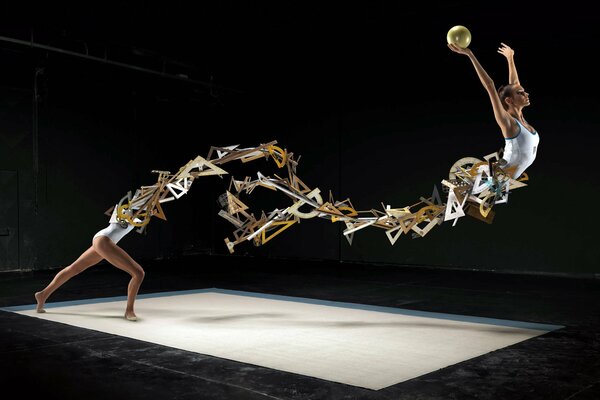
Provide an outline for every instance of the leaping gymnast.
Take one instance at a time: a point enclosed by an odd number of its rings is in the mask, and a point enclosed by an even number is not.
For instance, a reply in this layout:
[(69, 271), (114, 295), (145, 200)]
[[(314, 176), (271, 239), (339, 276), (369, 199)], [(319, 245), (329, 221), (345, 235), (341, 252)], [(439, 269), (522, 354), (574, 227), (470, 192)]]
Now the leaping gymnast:
[(493, 81), (481, 65), (469, 47), (464, 48), (452, 43), (448, 43), (448, 47), (454, 52), (468, 56), (472, 63), (482, 84), (487, 91), (491, 101), (496, 121), (500, 127), (505, 143), (502, 159), (499, 164), (505, 172), (514, 179), (518, 179), (527, 168), (532, 165), (536, 157), (539, 140), (539, 134), (525, 119), (523, 115), (523, 108), (530, 105), (529, 95), (521, 85), (517, 72), (514, 59), (514, 50), (502, 42), (498, 50), (508, 61), (509, 75), (509, 84), (500, 86), (496, 91)]

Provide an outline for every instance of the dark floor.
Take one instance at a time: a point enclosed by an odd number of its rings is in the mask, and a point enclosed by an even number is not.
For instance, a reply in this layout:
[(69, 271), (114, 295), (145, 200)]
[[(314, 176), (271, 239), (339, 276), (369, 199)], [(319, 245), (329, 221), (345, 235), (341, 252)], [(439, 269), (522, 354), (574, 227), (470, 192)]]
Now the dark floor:
[[(44, 399), (295, 399), (511, 399), (568, 399), (573, 400), (600, 399), (600, 280), (503, 274), (410, 267), (366, 265), (313, 261), (270, 260), (235, 257), (201, 256), (146, 265), (146, 277), (140, 293), (207, 288), (221, 288), (457, 314), (564, 325), (564, 328), (378, 391), (374, 391), (194, 353), (11, 313), (0, 310), (0, 387), (5, 395), (14, 389), (19, 399), (42, 395)], [(124, 295), (128, 279), (124, 273), (107, 265), (98, 265), (67, 283), (49, 301), (59, 301)], [(33, 292), (46, 286), (56, 271), (0, 274), (0, 307), (33, 303)]]

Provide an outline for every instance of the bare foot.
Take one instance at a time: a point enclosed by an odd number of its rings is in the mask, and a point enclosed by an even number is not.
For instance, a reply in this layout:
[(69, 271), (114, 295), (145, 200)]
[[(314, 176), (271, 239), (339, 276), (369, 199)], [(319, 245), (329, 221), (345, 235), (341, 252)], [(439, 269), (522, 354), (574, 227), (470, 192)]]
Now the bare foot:
[(125, 318), (130, 321), (137, 321), (137, 317), (134, 312), (126, 312), (125, 314)]
[(39, 313), (44, 313), (46, 312), (44, 308), (45, 301), (46, 299), (42, 296), (42, 292), (37, 292), (34, 294), (37, 303), (36, 310)]

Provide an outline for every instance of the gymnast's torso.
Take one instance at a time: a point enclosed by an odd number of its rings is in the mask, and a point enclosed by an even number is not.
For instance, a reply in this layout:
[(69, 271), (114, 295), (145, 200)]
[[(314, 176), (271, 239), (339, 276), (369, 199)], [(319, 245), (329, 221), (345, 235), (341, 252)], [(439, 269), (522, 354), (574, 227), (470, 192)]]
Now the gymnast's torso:
[(519, 131), (515, 137), (505, 139), (505, 145), (502, 159), (506, 162), (505, 169), (514, 168), (513, 178), (517, 179), (535, 160), (540, 139), (538, 133), (529, 129), (519, 121), (515, 119), (519, 127)]
[(125, 221), (119, 222), (117, 218), (117, 213), (118, 205), (116, 205), (111, 216), (109, 221), (109, 225), (105, 228), (99, 231), (95, 234), (93, 238), (100, 236), (107, 236), (112, 241), (116, 244), (126, 235), (133, 230), (134, 226), (130, 224)]

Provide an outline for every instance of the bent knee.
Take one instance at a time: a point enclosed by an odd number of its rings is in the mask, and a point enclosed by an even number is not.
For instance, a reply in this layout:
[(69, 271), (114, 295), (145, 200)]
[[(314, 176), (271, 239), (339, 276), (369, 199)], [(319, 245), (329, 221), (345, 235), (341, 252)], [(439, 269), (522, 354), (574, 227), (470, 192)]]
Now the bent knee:
[(135, 273), (135, 277), (140, 280), (143, 280), (145, 276), (145, 272), (142, 268), (138, 266), (140, 268), (136, 268)]
[(133, 263), (133, 268), (129, 272), (132, 278), (141, 281), (143, 280), (145, 276), (145, 272), (141, 266), (136, 262)]

